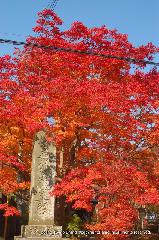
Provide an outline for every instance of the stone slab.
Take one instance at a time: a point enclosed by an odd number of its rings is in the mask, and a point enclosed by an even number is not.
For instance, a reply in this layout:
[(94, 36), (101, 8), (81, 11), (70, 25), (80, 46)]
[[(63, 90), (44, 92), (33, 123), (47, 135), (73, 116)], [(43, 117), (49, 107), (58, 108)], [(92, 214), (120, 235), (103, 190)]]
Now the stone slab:
[(32, 157), (32, 161), (31, 184), (31, 198), (29, 212), (29, 225), (53, 225), (54, 223), (54, 205), (55, 199), (52, 195), (52, 198), (49, 193), (52, 189), (55, 183), (56, 167), (56, 147), (51, 143), (47, 142), (46, 138), (45, 133), (44, 131), (39, 131), (36, 135), (35, 137), (33, 150)]

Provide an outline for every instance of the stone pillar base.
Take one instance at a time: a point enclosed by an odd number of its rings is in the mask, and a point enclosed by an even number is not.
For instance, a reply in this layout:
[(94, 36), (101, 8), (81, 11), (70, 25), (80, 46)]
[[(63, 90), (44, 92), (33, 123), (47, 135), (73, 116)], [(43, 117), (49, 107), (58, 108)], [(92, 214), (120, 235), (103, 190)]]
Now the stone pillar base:
[(65, 239), (69, 240), (69, 238), (62, 238), (62, 228), (61, 226), (47, 225), (26, 225), (21, 227), (21, 236), (16, 236), (15, 235), (14, 240), (48, 240), (56, 240)]

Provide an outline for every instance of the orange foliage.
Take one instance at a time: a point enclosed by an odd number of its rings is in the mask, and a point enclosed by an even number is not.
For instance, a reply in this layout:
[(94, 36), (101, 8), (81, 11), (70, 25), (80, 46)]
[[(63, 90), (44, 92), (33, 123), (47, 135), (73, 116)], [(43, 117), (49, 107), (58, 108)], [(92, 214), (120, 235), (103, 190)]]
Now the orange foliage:
[[(45, 129), (49, 141), (54, 141), (59, 149), (63, 149), (64, 155), (63, 173), (68, 173), (62, 181), (56, 185), (54, 192), (57, 196), (66, 195), (67, 202), (72, 202), (75, 208), (82, 208), (92, 211), (91, 198), (98, 197), (99, 202), (97, 206), (98, 212), (98, 223), (88, 228), (97, 229), (101, 228), (125, 230), (132, 228), (137, 218), (136, 204), (159, 204), (159, 181), (157, 153), (154, 149), (158, 142), (158, 133), (157, 129), (158, 119), (157, 112), (158, 102), (157, 97), (159, 92), (158, 88), (159, 72), (154, 68), (147, 73), (143, 70), (147, 65), (140, 62), (134, 64), (133, 72), (129, 61), (94, 56), (26, 46), (22, 51), (17, 50), (13, 58), (5, 56), (0, 59), (0, 71), (2, 94), (0, 104), (2, 110), (0, 114), (1, 118), (0, 132), (2, 147), (2, 158), (6, 157), (3, 163), (9, 163), (8, 178), (8, 187), (4, 185), (3, 192), (15, 191), (17, 169), (13, 167), (23, 168), (24, 172), (29, 173), (31, 157), (31, 144), (34, 134), (41, 129)], [(61, 47), (84, 51), (92, 51), (104, 54), (108, 54), (140, 60), (151, 60), (159, 49), (150, 43), (145, 46), (135, 47), (129, 42), (127, 36), (119, 33), (115, 30), (110, 30), (103, 26), (99, 28), (88, 28), (79, 22), (75, 22), (68, 31), (60, 31), (59, 26), (63, 22), (50, 10), (45, 10), (39, 14), (38, 24), (33, 31), (41, 34), (36, 37), (29, 37), (26, 42)], [(3, 168), (1, 172), (2, 177), (6, 180), (7, 174)], [(21, 163), (17, 157), (19, 152), (22, 152)], [(15, 158), (10, 160), (11, 155)]]

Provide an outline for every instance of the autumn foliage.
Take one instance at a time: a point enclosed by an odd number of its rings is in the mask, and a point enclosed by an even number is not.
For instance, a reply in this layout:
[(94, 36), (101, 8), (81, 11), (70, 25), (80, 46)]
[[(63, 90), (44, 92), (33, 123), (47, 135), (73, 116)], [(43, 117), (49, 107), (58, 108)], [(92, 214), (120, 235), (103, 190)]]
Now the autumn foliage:
[[(97, 220), (95, 224), (86, 224), (89, 229), (124, 230), (132, 230), (138, 218), (137, 206), (159, 205), (159, 168), (157, 147), (158, 143), (158, 113), (159, 73), (155, 67), (146, 72), (146, 64), (140, 62), (132, 63), (128, 61), (54, 50), (29, 46), (25, 46), (22, 50), (16, 49), (14, 56), (5, 56), (0, 58), (0, 81), (1, 94), (0, 103), (1, 107), (0, 138), (1, 143), (0, 158), (3, 167), (0, 171), (0, 188), (4, 195), (14, 194), (22, 188), (27, 190), (30, 170), (32, 144), (33, 136), (39, 130), (44, 128), (47, 133), (48, 141), (54, 141), (59, 150), (64, 151), (64, 158), (62, 170), (59, 174), (63, 180), (55, 186), (53, 194), (66, 196), (66, 201), (72, 203), (74, 208), (92, 211), (91, 199), (98, 198), (98, 203), (96, 207)], [(100, 27), (88, 28), (80, 22), (73, 23), (70, 29), (65, 31), (60, 31), (61, 20), (52, 10), (45, 10), (39, 14), (39, 19), (34, 30), (39, 35), (28, 37), (27, 42), (48, 46), (55, 46), (61, 48), (67, 48), (128, 58), (133, 58), (137, 60), (152, 60), (154, 55), (158, 53), (159, 49), (150, 43), (145, 46), (136, 47), (128, 41), (127, 35), (121, 34), (114, 30), (110, 30), (105, 26)], [(74, 149), (73, 159), (69, 156), (71, 149)], [(22, 174), (21, 183), (17, 179), (18, 174)]]

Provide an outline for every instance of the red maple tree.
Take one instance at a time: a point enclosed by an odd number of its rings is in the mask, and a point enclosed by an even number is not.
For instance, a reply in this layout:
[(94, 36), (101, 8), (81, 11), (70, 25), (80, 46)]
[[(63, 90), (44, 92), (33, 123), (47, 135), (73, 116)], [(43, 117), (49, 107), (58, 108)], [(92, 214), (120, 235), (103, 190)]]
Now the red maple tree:
[[(28, 188), (28, 181), (17, 182), (17, 175), (19, 170), (23, 172), (23, 176), (29, 176), (31, 157), (31, 144), (34, 134), (41, 129), (45, 129), (49, 141), (54, 141), (58, 149), (64, 152), (64, 159), (60, 175), (63, 179), (55, 187), (52, 193), (57, 196), (66, 195), (66, 202), (72, 202), (74, 208), (92, 211), (91, 199), (98, 198), (98, 203), (96, 207), (97, 222), (86, 226), (91, 229), (124, 230), (132, 229), (138, 217), (137, 206), (155, 204), (159, 204), (159, 167), (157, 156), (158, 134), (157, 130), (158, 124), (157, 114), (158, 106), (158, 91), (159, 73), (155, 67), (146, 72), (146, 64), (139, 60), (152, 60), (154, 54), (158, 53), (159, 49), (150, 43), (144, 46), (136, 47), (128, 41), (127, 35), (121, 34), (116, 30), (110, 30), (105, 26), (100, 27), (88, 28), (80, 22), (73, 23), (70, 29), (65, 31), (60, 30), (61, 20), (52, 10), (43, 10), (39, 15), (37, 25), (34, 29), (38, 36), (28, 36), (27, 43), (49, 46), (56, 46), (58, 49), (42, 48), (31, 45), (26, 45), (23, 50), (16, 49), (14, 56), (5, 56), (0, 59), (1, 96), (0, 100), (1, 110), (0, 134), (2, 146), (0, 156), (4, 166), (0, 171), (2, 179), (8, 183), (0, 182), (0, 189), (4, 194), (15, 193), (21, 188)], [(73, 51), (59, 51), (58, 48), (64, 48), (83, 51), (89, 51), (100, 54), (135, 59), (139, 62), (132, 62), (118, 59), (101, 57), (88, 54), (80, 54)], [(73, 148), (74, 153), (71, 159), (70, 152)], [(18, 157), (21, 152), (21, 158)]]

